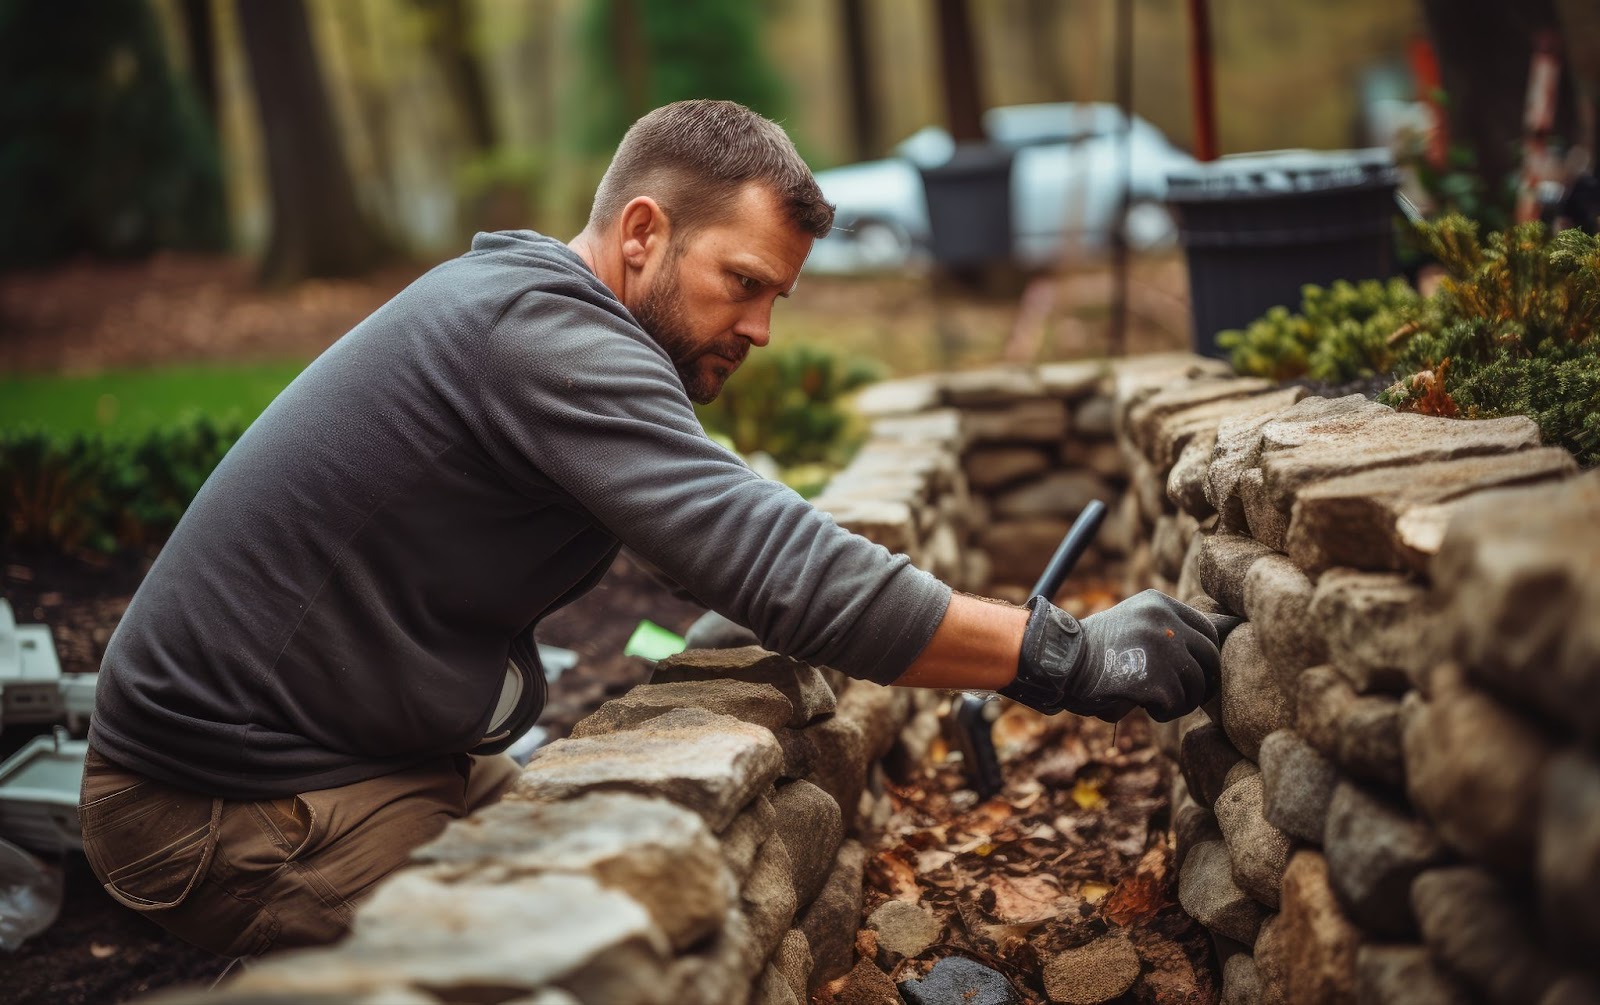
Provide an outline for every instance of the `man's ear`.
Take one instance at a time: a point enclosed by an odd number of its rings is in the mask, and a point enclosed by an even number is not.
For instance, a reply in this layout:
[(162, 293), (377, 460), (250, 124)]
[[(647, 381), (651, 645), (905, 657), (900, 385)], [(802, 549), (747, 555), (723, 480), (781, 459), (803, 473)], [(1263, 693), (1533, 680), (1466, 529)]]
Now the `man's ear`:
[(670, 223), (664, 211), (652, 197), (640, 196), (630, 201), (621, 212), (619, 219), (622, 255), (627, 266), (636, 270), (643, 269), (652, 257), (664, 252), (670, 240)]

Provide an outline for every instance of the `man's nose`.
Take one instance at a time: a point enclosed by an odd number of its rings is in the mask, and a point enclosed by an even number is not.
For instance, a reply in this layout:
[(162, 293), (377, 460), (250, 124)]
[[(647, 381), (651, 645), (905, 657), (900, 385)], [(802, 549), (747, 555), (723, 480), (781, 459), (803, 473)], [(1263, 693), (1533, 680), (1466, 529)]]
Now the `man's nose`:
[(735, 334), (747, 339), (756, 348), (766, 347), (770, 340), (770, 323), (772, 308), (770, 304), (756, 306), (742, 317), (734, 329)]

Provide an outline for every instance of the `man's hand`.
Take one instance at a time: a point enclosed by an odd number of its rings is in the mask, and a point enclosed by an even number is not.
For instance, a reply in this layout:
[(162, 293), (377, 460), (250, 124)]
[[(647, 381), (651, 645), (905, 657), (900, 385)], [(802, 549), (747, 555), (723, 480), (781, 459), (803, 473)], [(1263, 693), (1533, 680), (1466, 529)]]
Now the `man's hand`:
[(1148, 590), (1079, 622), (1041, 597), (1031, 599), (1016, 680), (998, 692), (1049, 715), (1063, 710), (1116, 722), (1136, 706), (1143, 706), (1157, 722), (1175, 719), (1202, 705), (1216, 692), (1220, 678), (1220, 640), (1239, 619), (1218, 615), (1207, 615), (1154, 590)]

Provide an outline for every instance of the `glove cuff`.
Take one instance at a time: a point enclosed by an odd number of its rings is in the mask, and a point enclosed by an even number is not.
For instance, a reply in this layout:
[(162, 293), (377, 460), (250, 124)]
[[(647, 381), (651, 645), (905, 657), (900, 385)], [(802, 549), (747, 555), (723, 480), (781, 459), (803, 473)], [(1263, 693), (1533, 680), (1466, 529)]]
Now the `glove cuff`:
[(1066, 612), (1056, 607), (1045, 596), (1035, 596), (1026, 603), (1030, 613), (1025, 630), (1016, 676), (1013, 682), (996, 693), (1048, 714), (1060, 711), (1067, 696), (1071, 679), (1076, 675), (1086, 642), (1078, 621)]

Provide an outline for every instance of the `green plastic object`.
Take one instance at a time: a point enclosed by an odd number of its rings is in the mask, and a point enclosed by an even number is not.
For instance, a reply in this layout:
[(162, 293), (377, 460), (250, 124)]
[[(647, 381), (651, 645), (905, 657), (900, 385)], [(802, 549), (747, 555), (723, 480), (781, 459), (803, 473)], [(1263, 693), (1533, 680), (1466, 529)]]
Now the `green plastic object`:
[(653, 661), (660, 660), (684, 651), (686, 643), (684, 638), (648, 620), (642, 620), (629, 639), (624, 648), (624, 656), (637, 656)]

